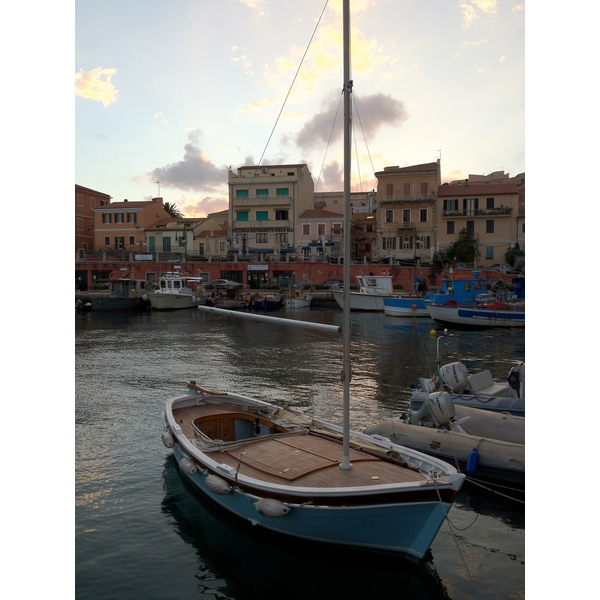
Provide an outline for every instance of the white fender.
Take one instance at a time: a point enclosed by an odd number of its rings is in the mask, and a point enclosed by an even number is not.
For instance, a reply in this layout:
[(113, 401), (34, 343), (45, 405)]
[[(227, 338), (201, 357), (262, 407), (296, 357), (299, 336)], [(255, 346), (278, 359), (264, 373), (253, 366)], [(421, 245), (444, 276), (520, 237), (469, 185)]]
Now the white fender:
[(197, 465), (189, 458), (185, 457), (180, 460), (179, 464), (180, 468), (185, 474), (190, 475), (195, 474), (198, 470)]
[(269, 498), (263, 498), (256, 502), (254, 506), (258, 513), (265, 517), (271, 518), (275, 518), (283, 516), (289, 512), (292, 509), (281, 501)]
[(223, 479), (215, 475), (210, 474), (206, 478), (206, 485), (208, 489), (215, 493), (219, 495), (224, 495), (228, 494), (231, 490), (231, 486)]

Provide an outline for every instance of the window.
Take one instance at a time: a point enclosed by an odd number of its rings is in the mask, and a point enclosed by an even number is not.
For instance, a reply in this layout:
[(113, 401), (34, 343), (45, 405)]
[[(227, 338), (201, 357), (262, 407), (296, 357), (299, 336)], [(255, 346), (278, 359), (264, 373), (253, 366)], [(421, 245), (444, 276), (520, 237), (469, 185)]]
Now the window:
[(236, 190), (236, 198), (248, 198), (248, 190), (243, 190), (240, 189)]
[(332, 226), (332, 234), (335, 235), (342, 235), (342, 223), (333, 223)]
[(129, 246), (131, 246), (135, 245), (135, 236), (131, 235), (130, 237), (129, 235)]
[(238, 211), (236, 214), (236, 220), (239, 221), (248, 221), (249, 219), (249, 215), (248, 211)]
[(205, 247), (204, 243), (200, 242), (198, 245), (198, 254), (199, 256), (203, 256), (205, 253)]
[(219, 243), (219, 251), (221, 252), (225, 252), (226, 250), (226, 242), (222, 241), (220, 242)]
[(276, 195), (279, 196), (289, 196), (289, 188), (277, 188), (276, 191)]
[(422, 197), (426, 197), (428, 194), (428, 182), (421, 182), (420, 187), (420, 192)]
[(268, 234), (266, 233), (257, 233), (256, 236), (256, 243), (259, 244), (264, 244), (268, 243)]
[(305, 236), (310, 236), (311, 234), (311, 228), (309, 223), (306, 223), (302, 224), (302, 235)]
[(170, 252), (171, 250), (171, 238), (169, 237), (163, 237), (162, 240), (162, 244), (163, 246), (162, 251), (165, 252)]
[(385, 211), (385, 222), (388, 223), (393, 223), (393, 210), (388, 209), (388, 210)]
[(77, 206), (79, 207), (83, 207), (83, 196), (80, 194), (78, 194), (77, 197)]
[(124, 248), (124, 237), (122, 236), (116, 236), (115, 239), (115, 247), (120, 250)]
[(288, 242), (288, 233), (277, 233), (276, 235), (276, 239), (278, 243), (283, 244), (287, 244)]
[(446, 234), (453, 235), (455, 232), (455, 222), (453, 221), (448, 221), (446, 224)]
[(463, 209), (465, 213), (465, 216), (476, 216), (479, 206), (479, 198), (467, 198), (463, 200)]
[(410, 249), (414, 246), (412, 246), (413, 237), (411, 236), (403, 236), (402, 239), (402, 249)]
[(257, 189), (256, 192), (256, 196), (260, 198), (263, 198), (268, 197), (269, 193), (268, 194), (268, 189)]
[(486, 233), (491, 234), (495, 233), (494, 232), (494, 220), (486, 220)]
[(134, 212), (130, 213), (127, 213), (127, 222), (130, 223), (136, 223), (136, 213), (132, 213)]
[(288, 220), (289, 218), (289, 211), (287, 210), (276, 210), (275, 213), (275, 219), (278, 220)]
[(412, 184), (410, 183), (404, 183), (403, 186), (403, 195), (408, 196), (410, 196), (412, 191)]
[(317, 225), (317, 235), (321, 236), (324, 235), (325, 235), (326, 227), (324, 223), (322, 223)]
[(394, 186), (392, 183), (388, 183), (387, 185), (386, 183), (386, 196), (394, 197), (393, 196)]
[(443, 208), (444, 212), (454, 212), (458, 211), (458, 199), (446, 199), (443, 204)]
[(410, 223), (411, 219), (411, 213), (410, 209), (403, 209), (402, 214), (402, 222), (405, 223)]
[(109, 224), (112, 222), (111, 215), (112, 214), (106, 213), (102, 215), (102, 223), (105, 224)]
[(268, 211), (257, 211), (256, 214), (256, 220), (259, 221), (267, 221), (268, 219)]
[(115, 223), (117, 224), (121, 224), (124, 222), (123, 217), (123, 213), (116, 213), (115, 216)]
[(371, 222), (366, 224), (366, 232), (369, 233), (373, 233), (373, 223)]
[(487, 210), (491, 210), (494, 209), (494, 198), (487, 198), (486, 201), (486, 208)]
[(422, 222), (427, 222), (428, 220), (428, 209), (426, 208), (423, 208), (419, 209), (419, 221)]
[(104, 239), (104, 246), (110, 246), (111, 242), (111, 240), (110, 236), (105, 236)]
[(486, 249), (485, 254), (486, 260), (493, 260), (494, 256), (494, 247), (492, 246), (487, 246)]
[(78, 218), (76, 219), (77, 227), (77, 231), (82, 231), (83, 229), (83, 220), (82, 218)]
[(475, 222), (473, 221), (467, 221), (466, 224), (466, 230), (468, 235), (472, 237), (475, 233)]
[(383, 237), (382, 240), (383, 249), (386, 250), (392, 250), (396, 248), (396, 238), (394, 237)]

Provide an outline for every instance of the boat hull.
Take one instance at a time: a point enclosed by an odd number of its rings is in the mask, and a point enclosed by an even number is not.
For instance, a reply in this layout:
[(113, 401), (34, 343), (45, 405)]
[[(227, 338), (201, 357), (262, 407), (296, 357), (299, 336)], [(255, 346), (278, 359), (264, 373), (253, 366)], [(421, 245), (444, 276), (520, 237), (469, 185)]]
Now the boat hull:
[(293, 298), (289, 298), (284, 300), (283, 307), (287, 309), (292, 309), (305, 308), (310, 307), (311, 301), (310, 299)]
[[(451, 393), (450, 396), (455, 406), (460, 406), (501, 413), (506, 413), (517, 416), (525, 417), (525, 397), (496, 396), (485, 394), (470, 394), (462, 392), (458, 394)], [(417, 391), (411, 396), (409, 406), (412, 411), (418, 411), (429, 396), (429, 392)]]
[(150, 307), (150, 302), (141, 298), (96, 298), (91, 300), (91, 310), (96, 311), (128, 311), (145, 310)]
[(147, 296), (153, 310), (173, 310), (194, 308), (202, 304), (201, 298), (195, 295), (187, 294), (150, 293)]
[(421, 317), (430, 318), (429, 312), (427, 310), (427, 306), (430, 302), (423, 298), (384, 298), (383, 302), (385, 315), (396, 317)]
[[(380, 295), (376, 295), (364, 294), (356, 292), (349, 292), (350, 304), (350, 311), (357, 311), (383, 312), (384, 308), (384, 296)], [(343, 307), (343, 291), (330, 290), (341, 309)]]
[(525, 327), (525, 311), (513, 310), (495, 310), (483, 308), (439, 305), (432, 304), (427, 306), (430, 317), (439, 322), (470, 327)]

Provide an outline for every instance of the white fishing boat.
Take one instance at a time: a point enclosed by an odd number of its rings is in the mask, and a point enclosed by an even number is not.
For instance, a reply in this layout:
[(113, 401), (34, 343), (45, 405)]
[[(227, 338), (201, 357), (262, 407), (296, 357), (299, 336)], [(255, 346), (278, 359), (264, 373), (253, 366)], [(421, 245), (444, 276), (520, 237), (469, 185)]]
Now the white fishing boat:
[(291, 286), (283, 300), (283, 307), (286, 309), (292, 309), (309, 308), (312, 300), (312, 293), (309, 291), (303, 291), (297, 290), (295, 286)]
[[(359, 288), (358, 291), (349, 291), (350, 310), (355, 311), (365, 311), (380, 312), (384, 310), (384, 298), (393, 296), (392, 276), (388, 275), (363, 275), (356, 277)], [(344, 290), (330, 290), (339, 306), (343, 309), (344, 303)], [(343, 286), (345, 291), (347, 286)]]
[[(229, 512), (259, 527), (281, 534), (309, 541), (401, 555), (417, 561), (424, 557), (443, 522), (465, 478), (453, 466), (426, 454), (361, 433), (350, 431), (350, 325), (349, 290), (346, 284), (343, 320), (342, 425), (335, 425), (290, 409), (232, 392), (211, 391), (192, 382), (187, 385), (192, 394), (183, 394), (167, 400), (165, 405), (163, 443), (173, 450), (182, 473), (198, 491)], [(344, 0), (344, 227), (344, 282), (350, 282), (350, 95), (352, 86), (349, 67), (349, 0)], [(287, 319), (274, 319), (280, 324), (339, 332), (339, 327)], [(270, 321), (273, 317), (258, 314), (229, 312), (212, 307), (199, 307), (202, 311), (223, 312), (229, 315)]]
[(202, 303), (202, 278), (194, 276), (190, 274), (176, 271), (172, 272), (163, 273), (159, 281), (159, 285), (155, 290), (147, 292), (144, 297), (148, 299), (153, 310), (172, 310), (194, 308)]
[(469, 327), (525, 327), (525, 302), (496, 302), (481, 306), (455, 306), (447, 304), (428, 304), (426, 308), (431, 318), (441, 323)]

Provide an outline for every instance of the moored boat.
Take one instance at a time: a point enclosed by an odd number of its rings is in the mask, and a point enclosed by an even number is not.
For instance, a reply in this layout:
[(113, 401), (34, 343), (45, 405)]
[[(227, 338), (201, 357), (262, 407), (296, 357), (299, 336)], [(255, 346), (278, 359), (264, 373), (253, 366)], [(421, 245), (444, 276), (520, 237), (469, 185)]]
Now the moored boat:
[(469, 327), (525, 327), (525, 302), (506, 302), (495, 302), (486, 305), (472, 306), (457, 306), (450, 304), (430, 304), (426, 307), (430, 317), (441, 323)]
[(306, 308), (310, 307), (312, 299), (312, 293), (309, 291), (302, 292), (292, 285), (283, 299), (283, 307), (287, 309), (291, 309)]
[(108, 296), (102, 297), (92, 298), (90, 304), (91, 311), (117, 311), (144, 310), (150, 307), (150, 303), (146, 295), (147, 283), (145, 279), (136, 279), (130, 278), (128, 273), (122, 273), (117, 271), (112, 273), (109, 278), (109, 291)]
[[(350, 310), (355, 311), (362, 311), (381, 312), (384, 308), (384, 298), (393, 296), (392, 281), (392, 276), (388, 275), (364, 275), (356, 277), (359, 288), (358, 291), (349, 291)], [(344, 295), (344, 290), (332, 290), (331, 292), (339, 306), (343, 309)]]
[(196, 307), (203, 302), (202, 295), (202, 278), (179, 272), (168, 272), (162, 274), (157, 289), (146, 293), (146, 296), (153, 310), (172, 310), (192, 308)]

